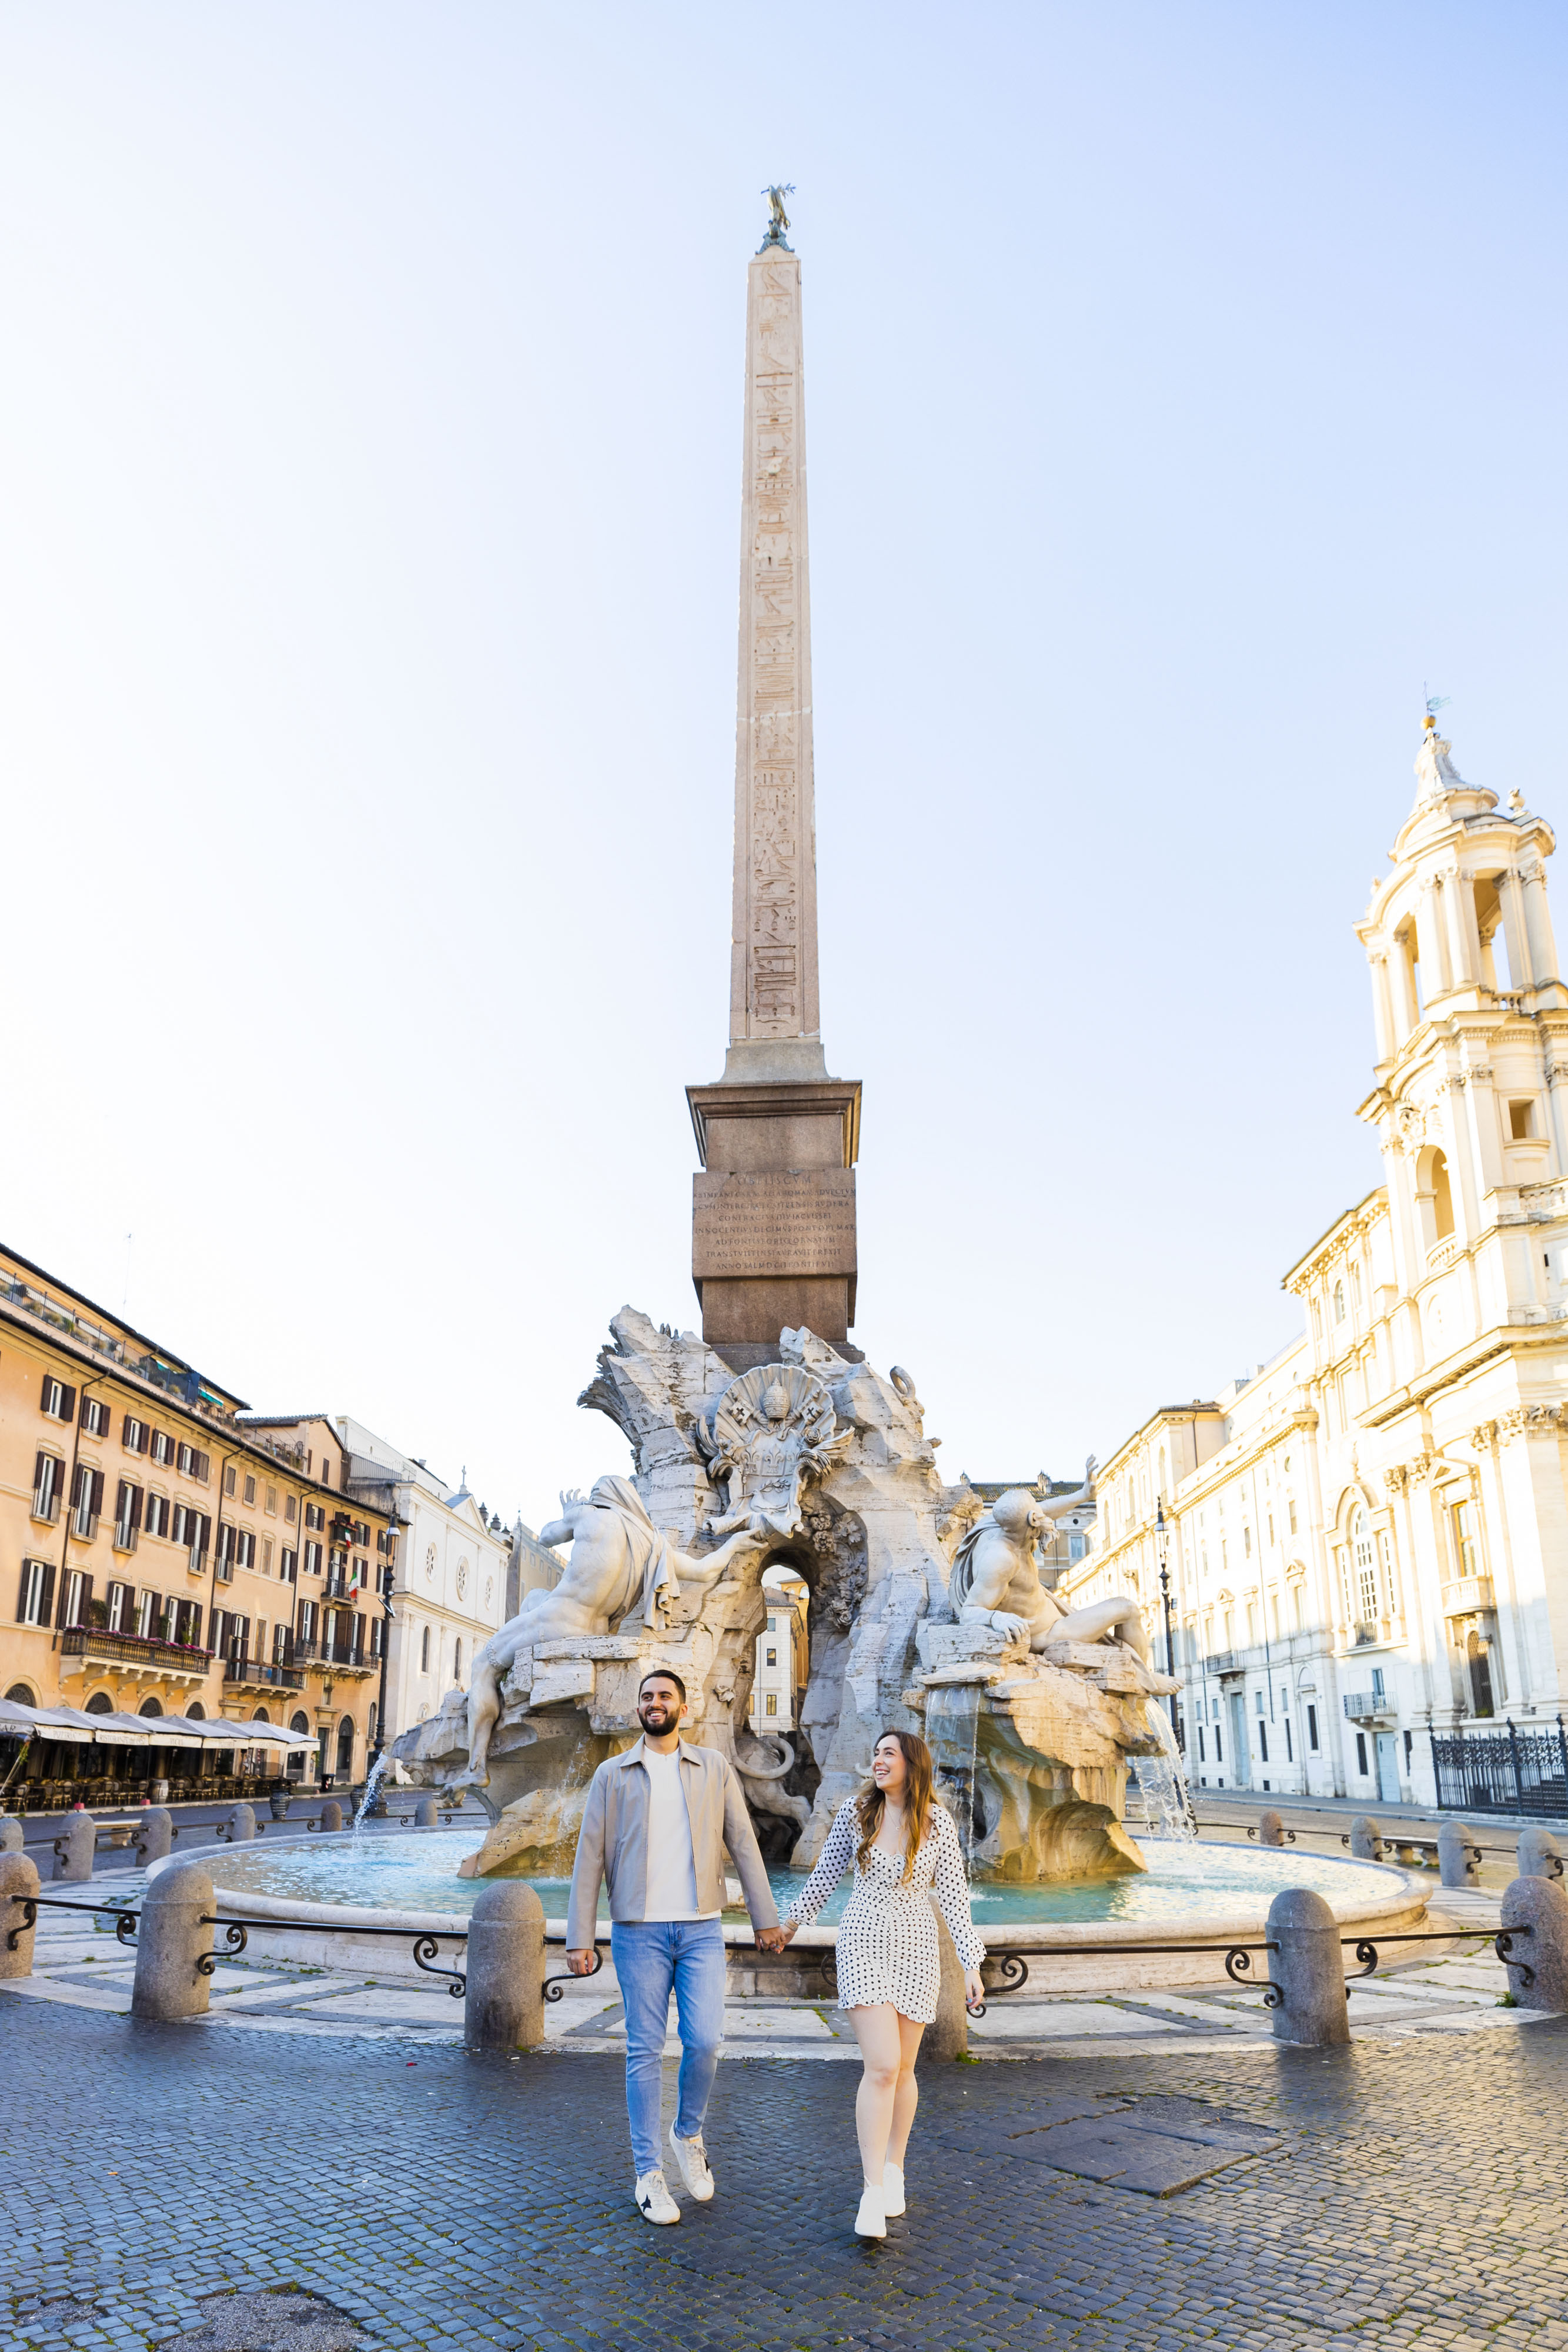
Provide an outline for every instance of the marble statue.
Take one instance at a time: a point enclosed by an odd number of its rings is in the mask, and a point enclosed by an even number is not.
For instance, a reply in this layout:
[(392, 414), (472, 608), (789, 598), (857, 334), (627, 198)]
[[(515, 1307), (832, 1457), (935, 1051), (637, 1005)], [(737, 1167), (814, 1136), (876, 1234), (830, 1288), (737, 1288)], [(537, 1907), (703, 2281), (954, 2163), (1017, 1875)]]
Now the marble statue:
[(521, 1652), (544, 1643), (604, 1635), (625, 1616), (634, 1613), (650, 1631), (664, 1628), (685, 1591), (703, 1592), (718, 1581), (732, 1559), (758, 1547), (748, 1528), (699, 1559), (683, 1553), (655, 1527), (633, 1485), (618, 1475), (598, 1479), (587, 1498), (573, 1490), (561, 1495), (562, 1516), (542, 1528), (538, 1540), (549, 1548), (570, 1541), (571, 1555), (556, 1586), (527, 1594), (517, 1612), (475, 1654), (467, 1706), (468, 1761), (455, 1786), (482, 1786), (486, 1780), (490, 1739), (502, 1701), (502, 1682)]
[(699, 1428), (698, 1442), (709, 1458), (709, 1477), (727, 1482), (726, 1509), (711, 1525), (716, 1537), (743, 1527), (760, 1538), (787, 1538), (800, 1530), (802, 1480), (819, 1479), (849, 1447), (849, 1432), (838, 1435), (831, 1393), (820, 1379), (800, 1366), (776, 1364), (758, 1368), (737, 1379), (714, 1408), (711, 1439)]
[(948, 1601), (959, 1624), (989, 1627), (1013, 1641), (1027, 1634), (1030, 1651), (1039, 1653), (1060, 1642), (1094, 1643), (1116, 1633), (1147, 1663), (1148, 1646), (1138, 1603), (1125, 1595), (1112, 1596), (1069, 1612), (1041, 1583), (1035, 1545), (1052, 1514), (1025, 1489), (1006, 1490), (963, 1538), (956, 1555), (948, 1586)]

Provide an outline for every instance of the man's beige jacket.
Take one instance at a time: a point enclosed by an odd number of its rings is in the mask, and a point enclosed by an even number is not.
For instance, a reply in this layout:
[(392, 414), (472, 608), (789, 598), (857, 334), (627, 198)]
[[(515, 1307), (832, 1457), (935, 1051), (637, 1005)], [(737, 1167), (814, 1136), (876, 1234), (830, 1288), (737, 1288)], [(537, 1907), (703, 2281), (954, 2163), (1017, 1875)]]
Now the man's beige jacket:
[[(640, 1738), (628, 1750), (603, 1762), (593, 1775), (579, 1835), (569, 1904), (568, 1947), (586, 1950), (595, 1942), (598, 1894), (601, 1876), (608, 1884), (612, 1922), (642, 1922), (646, 1898), (649, 1777), (643, 1764), (643, 1739)], [(733, 1857), (754, 1928), (777, 1927), (778, 1915), (738, 1777), (725, 1756), (681, 1739), (678, 1751), (692, 1840), (698, 1912), (720, 1912), (724, 1904), (724, 1849)]]

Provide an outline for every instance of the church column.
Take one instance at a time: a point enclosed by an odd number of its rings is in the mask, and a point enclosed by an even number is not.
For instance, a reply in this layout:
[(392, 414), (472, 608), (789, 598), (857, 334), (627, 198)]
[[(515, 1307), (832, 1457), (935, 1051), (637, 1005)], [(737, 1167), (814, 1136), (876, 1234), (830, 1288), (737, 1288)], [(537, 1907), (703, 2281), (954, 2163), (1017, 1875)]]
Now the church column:
[(1521, 881), (1521, 901), (1526, 933), (1530, 945), (1536, 984), (1559, 978), (1555, 944), (1549, 905), (1544, 866), (1538, 862), (1523, 871)]
[(1455, 987), (1470, 990), (1477, 986), (1479, 976), (1479, 932), (1471, 878), (1456, 871), (1445, 876), (1445, 907), (1448, 918), (1448, 943)]
[(1379, 1063), (1392, 1061), (1397, 1046), (1386, 949), (1380, 949), (1370, 959), (1373, 987), (1375, 1023)]
[(1501, 877), (1500, 894), (1512, 991), (1526, 991), (1533, 985), (1537, 971), (1531, 954), (1525, 906), (1520, 870), (1516, 867), (1508, 869)]

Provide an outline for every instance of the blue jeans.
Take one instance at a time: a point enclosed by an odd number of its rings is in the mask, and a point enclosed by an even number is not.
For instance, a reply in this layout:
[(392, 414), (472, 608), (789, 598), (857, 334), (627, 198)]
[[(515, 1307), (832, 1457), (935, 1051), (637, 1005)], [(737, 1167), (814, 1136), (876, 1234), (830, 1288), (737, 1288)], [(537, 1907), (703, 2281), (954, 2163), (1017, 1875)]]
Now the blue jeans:
[(726, 1958), (721, 1923), (717, 1918), (699, 1921), (615, 1923), (611, 1931), (612, 1954), (624, 2005), (627, 2043), (626, 2091), (632, 2150), (638, 2177), (664, 2167), (659, 2136), (663, 2059), (670, 1994), (675, 1992), (682, 2048), (675, 2130), (683, 2139), (700, 2135), (715, 2076), (724, 2022)]

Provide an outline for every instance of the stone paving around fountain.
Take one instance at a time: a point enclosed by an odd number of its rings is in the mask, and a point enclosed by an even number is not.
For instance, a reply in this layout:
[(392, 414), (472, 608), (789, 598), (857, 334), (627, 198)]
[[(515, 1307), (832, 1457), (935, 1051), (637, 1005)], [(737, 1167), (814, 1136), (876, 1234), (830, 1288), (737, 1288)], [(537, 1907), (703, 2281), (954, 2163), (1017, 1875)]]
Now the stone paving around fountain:
[[(1273, 2042), (1261, 1992), (1220, 1982), (1173, 1990), (1151, 1989), (1098, 1998), (1041, 1994), (1036, 1982), (991, 2000), (987, 2016), (971, 2026), (972, 2049), (998, 2057), (1180, 2051), (1195, 2055)], [(310, 2036), (462, 2043), (462, 2009), (441, 1983), (421, 1984), (242, 1959), (216, 1968), (209, 2015), (196, 2028)], [(1427, 1961), (1419, 1946), (1387, 1945), (1382, 1956), (1396, 1964), (1354, 1990), (1351, 2000), (1353, 2033), (1370, 2041), (1481, 2032), (1512, 2036), (1541, 2022), (1533, 2013), (1499, 2007), (1507, 1979), (1489, 1944), (1478, 1941)], [(117, 1942), (108, 1917), (42, 1908), (38, 1916), (33, 1978), (0, 1986), (15, 2000), (124, 2015), (130, 2009), (134, 1955)], [(853, 2059), (858, 2054), (847, 2021), (830, 2002), (734, 2000), (727, 2006), (727, 2058)], [(603, 2056), (623, 2048), (620, 2004), (613, 1989), (589, 1983), (546, 2006), (547, 2041), (565, 2053)], [(1434, 1889), (1428, 1926), (1453, 1924), (1458, 1933), (1496, 1930), (1499, 1906), (1494, 1895)], [(112, 1900), (134, 1906), (146, 1882), (141, 1873), (116, 1874)], [(564, 1975), (562, 1954), (553, 1946), (546, 1957), (550, 1974)]]
[(287, 2034), (153, 2026), (67, 2007), (51, 1992), (1, 2009), (6, 2063), (0, 2071), (1, 2352), (653, 2352), (675, 2344), (716, 2352), (1176, 2352), (1223, 2342), (1256, 2352), (1561, 2352), (1568, 2344), (1568, 2248), (1562, 2232), (1562, 2183), (1568, 2168), (1568, 2019), (1509, 2031), (1371, 2039), (1334, 2052), (1282, 2052), (1234, 2038), (1074, 2056), (1036, 2045), (1036, 2063), (926, 2066), (909, 2170), (911, 2210), (873, 2247), (851, 2236), (856, 2179), (849, 2069), (756, 2058), (722, 2069), (707, 2132), (719, 2195), (671, 2230), (648, 2230), (631, 2205), (620, 2063), (603, 2054), (499, 2060), (324, 2026), (308, 2049)]

